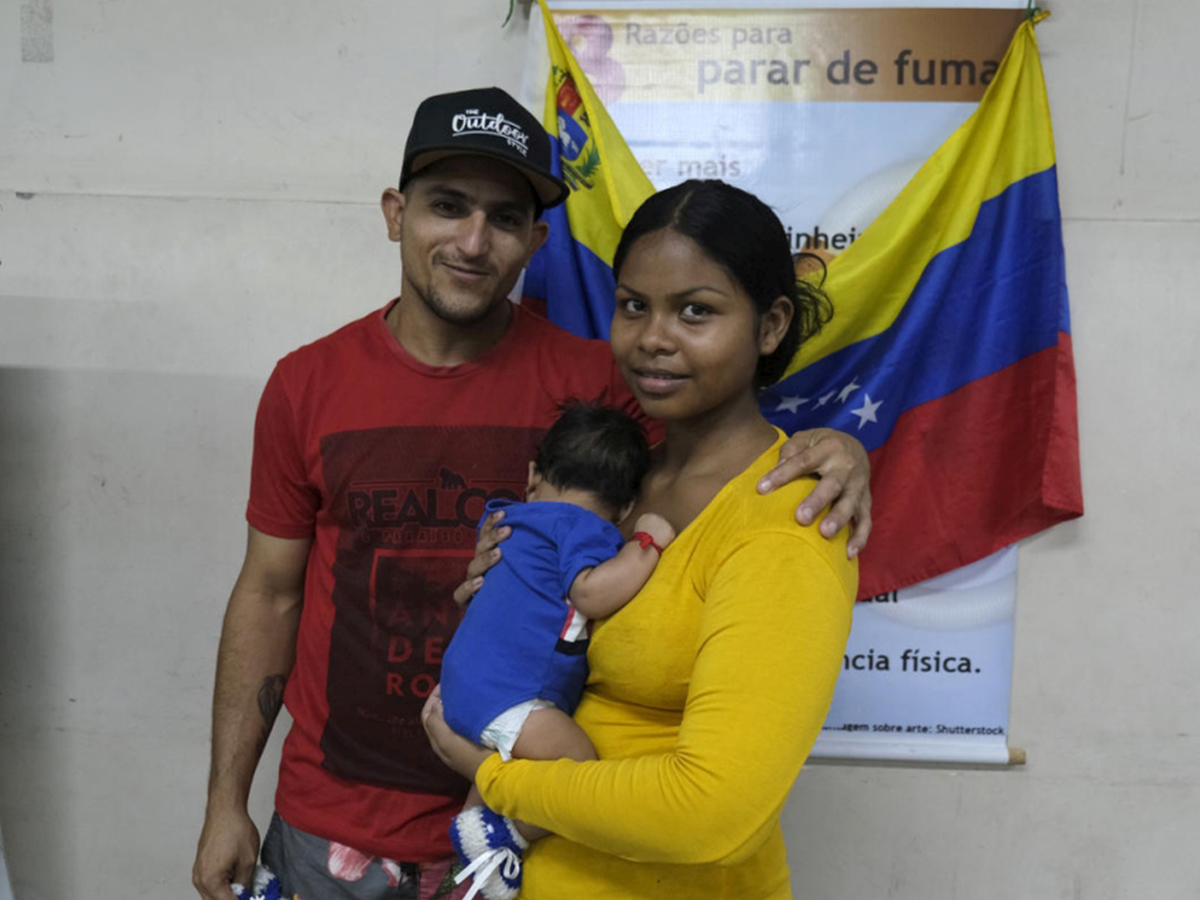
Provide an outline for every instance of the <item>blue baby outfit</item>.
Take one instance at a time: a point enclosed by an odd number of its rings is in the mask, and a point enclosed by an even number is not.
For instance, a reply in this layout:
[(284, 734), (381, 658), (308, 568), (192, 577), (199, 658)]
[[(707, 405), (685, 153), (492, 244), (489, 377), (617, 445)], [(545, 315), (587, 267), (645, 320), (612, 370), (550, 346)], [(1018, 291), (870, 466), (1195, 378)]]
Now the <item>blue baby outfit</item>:
[(548, 700), (570, 715), (578, 704), (587, 676), (586, 650), (588, 639), (586, 620), (567, 600), (571, 584), (582, 569), (596, 565), (616, 555), (625, 541), (616, 527), (594, 513), (574, 505), (549, 501), (525, 503), (494, 499), (486, 504), (484, 517), (497, 510), (505, 510), (504, 524), (512, 528), (512, 535), (502, 543), (502, 558), (487, 574), (444, 655), (441, 682), (441, 694), (446, 722), (457, 732), (478, 742), (483, 729), (503, 711), (531, 699)]

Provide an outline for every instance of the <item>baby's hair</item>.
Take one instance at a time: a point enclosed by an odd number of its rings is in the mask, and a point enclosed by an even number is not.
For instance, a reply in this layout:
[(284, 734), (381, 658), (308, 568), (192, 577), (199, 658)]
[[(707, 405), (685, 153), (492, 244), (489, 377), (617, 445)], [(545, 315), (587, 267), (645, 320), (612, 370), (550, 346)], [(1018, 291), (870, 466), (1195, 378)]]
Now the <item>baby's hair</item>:
[(649, 466), (649, 451), (647, 439), (641, 425), (625, 412), (591, 403), (569, 400), (560, 406), (561, 414), (546, 434), (534, 461), (541, 477), (560, 490), (575, 489), (585, 490), (595, 494), (617, 514), (636, 499), (643, 478)]

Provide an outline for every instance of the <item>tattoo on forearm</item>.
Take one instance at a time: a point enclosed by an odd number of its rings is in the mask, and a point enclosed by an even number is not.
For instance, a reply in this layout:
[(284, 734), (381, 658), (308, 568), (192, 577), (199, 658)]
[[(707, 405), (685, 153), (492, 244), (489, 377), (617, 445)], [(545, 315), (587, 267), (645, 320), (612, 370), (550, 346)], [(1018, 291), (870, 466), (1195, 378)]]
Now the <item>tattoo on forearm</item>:
[(257, 696), (257, 702), (263, 721), (263, 725), (257, 743), (257, 752), (261, 754), (266, 745), (268, 737), (282, 705), (286, 677), (278, 674), (265, 677)]
[(263, 718), (266, 730), (272, 727), (282, 705), (283, 696), (286, 677), (282, 675), (271, 675), (264, 679), (257, 698), (260, 712)]

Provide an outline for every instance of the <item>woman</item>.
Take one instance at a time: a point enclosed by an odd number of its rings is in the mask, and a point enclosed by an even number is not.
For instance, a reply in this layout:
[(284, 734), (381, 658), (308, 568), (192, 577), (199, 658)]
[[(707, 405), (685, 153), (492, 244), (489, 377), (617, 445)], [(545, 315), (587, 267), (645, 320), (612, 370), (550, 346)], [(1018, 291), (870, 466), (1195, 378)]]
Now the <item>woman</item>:
[(575, 717), (595, 744), (600, 761), (504, 762), (447, 730), (435, 700), (427, 709), (427, 730), (447, 763), (475, 781), (491, 809), (554, 832), (527, 852), (521, 897), (529, 900), (572, 898), (786, 898), (792, 896), (778, 814), (828, 712), (848, 633), (858, 574), (842, 539), (831, 542), (796, 524), (792, 512), (812, 482), (798, 482), (763, 498), (754, 485), (771, 467), (785, 437), (760, 414), (755, 392), (781, 376), (802, 339), (820, 327), (826, 300), (809, 285), (796, 282), (785, 231), (773, 213), (755, 197), (723, 183), (691, 181), (652, 196), (633, 216), (614, 257), (618, 302), (610, 337), (614, 355), (645, 413), (664, 422), (665, 432), (628, 523), (649, 510), (664, 516), (678, 532), (645, 588), (623, 610), (596, 625), (588, 653), (592, 675)]

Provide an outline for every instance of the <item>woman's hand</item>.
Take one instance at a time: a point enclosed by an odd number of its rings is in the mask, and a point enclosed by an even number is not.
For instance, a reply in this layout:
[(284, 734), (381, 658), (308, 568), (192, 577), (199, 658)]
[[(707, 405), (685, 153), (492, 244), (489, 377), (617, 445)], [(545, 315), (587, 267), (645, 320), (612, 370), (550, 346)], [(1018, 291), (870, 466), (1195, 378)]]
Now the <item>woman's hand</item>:
[(440, 695), (440, 684), (427, 699), (421, 714), (422, 722), (435, 754), (450, 768), (472, 781), (480, 764), (493, 752), (476, 744), (453, 731), (445, 722)]
[(489, 515), (480, 529), (474, 557), (468, 566), (465, 580), (455, 590), (453, 596), (455, 603), (464, 608), (483, 585), (483, 575), (500, 560), (501, 554), (498, 544), (510, 536), (511, 527), (499, 525), (505, 513), (501, 510)]
[(820, 480), (796, 511), (796, 519), (803, 525), (811, 524), (828, 505), (832, 507), (820, 526), (821, 535), (831, 539), (846, 525), (852, 523), (852, 533), (847, 544), (847, 558), (855, 558), (866, 545), (872, 527), (870, 483), (870, 466), (865, 449), (857, 439), (842, 432), (826, 428), (819, 428), (795, 433), (780, 450), (779, 463), (759, 481), (758, 491), (766, 493), (801, 477), (816, 474)]

